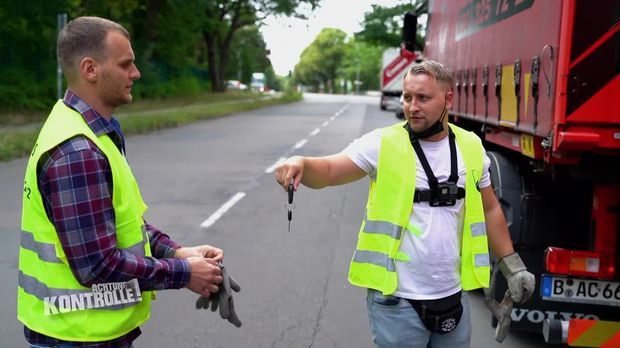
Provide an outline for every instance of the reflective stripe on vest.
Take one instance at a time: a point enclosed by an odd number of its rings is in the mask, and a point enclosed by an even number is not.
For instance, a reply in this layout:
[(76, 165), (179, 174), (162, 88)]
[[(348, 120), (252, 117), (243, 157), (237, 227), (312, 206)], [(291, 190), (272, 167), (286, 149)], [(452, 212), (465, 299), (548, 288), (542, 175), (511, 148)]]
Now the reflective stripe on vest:
[(389, 257), (387, 254), (376, 252), (364, 250), (356, 250), (353, 257), (353, 261), (359, 263), (367, 263), (375, 265), (386, 269), (390, 272), (394, 272), (396, 271), (394, 259)]
[[(25, 249), (34, 252), (42, 260), (53, 263), (63, 263), (56, 255), (55, 244), (39, 242), (35, 241), (32, 233), (25, 231), (21, 231), (20, 246)], [(129, 247), (121, 249), (138, 256), (145, 256), (144, 248), (145, 250), (146, 239), (145, 239)]]
[[(395, 266), (395, 260), (404, 260), (399, 250), (404, 230), (409, 222), (409, 218), (413, 205), (413, 193), (415, 189), (415, 157), (406, 131), (403, 127), (404, 122), (382, 129), (382, 137), (377, 164), (377, 176), (375, 181), (371, 182), (365, 216), (359, 233), (357, 246), (349, 270), (349, 281), (354, 285), (378, 290), (387, 295), (395, 292), (398, 282)], [(489, 259), (484, 212), (480, 195), (477, 186), (483, 168), (482, 147), (480, 140), (472, 133), (450, 125), (455, 133), (457, 143), (466, 167), (466, 184), (465, 211), (461, 254), (461, 277), (463, 290), (468, 290), (488, 286), (489, 278)]]
[(62, 261), (56, 256), (55, 245), (51, 243), (47, 243), (39, 242), (35, 241), (32, 233), (23, 231), (21, 231), (20, 246), (25, 249), (29, 250), (37, 254), (40, 259), (48, 262), (57, 263), (62, 263)]
[(400, 239), (402, 234), (403, 228), (399, 226), (386, 221), (379, 221), (365, 220), (364, 228), (363, 232), (373, 234), (382, 234), (390, 237), (396, 239)]
[(475, 264), (476, 267), (481, 267), (490, 266), (489, 255), (489, 253), (484, 253), (480, 254), (474, 254)]
[(470, 225), (472, 236), (479, 236), (486, 235), (486, 225), (483, 223), (474, 223)]
[[(97, 342), (115, 339), (135, 329), (149, 318), (152, 292), (135, 290), (137, 302), (115, 298), (113, 302), (108, 301), (112, 293), (121, 295), (118, 289), (98, 291), (80, 284), (71, 271), (54, 226), (46, 214), (41, 194), (38, 189), (37, 164), (42, 155), (59, 144), (77, 135), (85, 136), (103, 152), (111, 168), (113, 186), (112, 203), (114, 210), (117, 248), (140, 257), (151, 256), (150, 247), (142, 216), (147, 208), (142, 199), (135, 179), (124, 157), (109, 137), (105, 134), (98, 136), (93, 133), (80, 114), (66, 106), (62, 101), (58, 101), (42, 128), (29, 160), (24, 181), (24, 192), (22, 213), (22, 227), (19, 257), (19, 276), (17, 310), (18, 318), (23, 324), (32, 330), (48, 336), (68, 341)], [(105, 293), (106, 300), (103, 305), (75, 306), (73, 301), (87, 298), (87, 292), (93, 292), (93, 301), (101, 299), (99, 294)], [(55, 296), (59, 304), (51, 303), (59, 308), (50, 311), (50, 299)], [(66, 307), (67, 295), (71, 298), (71, 307)], [(133, 280), (128, 283), (137, 288), (137, 281)]]

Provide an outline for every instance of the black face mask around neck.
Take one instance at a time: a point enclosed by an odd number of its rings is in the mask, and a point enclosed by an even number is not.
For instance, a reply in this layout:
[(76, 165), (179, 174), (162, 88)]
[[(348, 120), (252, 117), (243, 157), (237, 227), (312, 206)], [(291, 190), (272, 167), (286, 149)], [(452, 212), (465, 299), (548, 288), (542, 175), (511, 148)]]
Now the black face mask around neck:
[(447, 102), (447, 97), (446, 97), (441, 117), (432, 125), (428, 128), (422, 131), (418, 132), (414, 131), (410, 126), (408, 122), (405, 127), (410, 135), (410, 138), (417, 139), (425, 139), (434, 135), (441, 133), (444, 129), (443, 124), (443, 120), (447, 114), (447, 110), (446, 106)]

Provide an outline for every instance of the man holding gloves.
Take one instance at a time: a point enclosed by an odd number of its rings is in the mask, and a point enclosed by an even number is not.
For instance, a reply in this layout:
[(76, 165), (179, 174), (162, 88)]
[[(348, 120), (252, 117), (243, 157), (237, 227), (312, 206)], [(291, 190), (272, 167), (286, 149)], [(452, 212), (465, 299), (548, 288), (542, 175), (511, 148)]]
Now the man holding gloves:
[(58, 58), (68, 83), (68, 88), (63, 99), (57, 101), (38, 136), (27, 165), (23, 191), (22, 226), (19, 254), (17, 317), (24, 325), (24, 338), (33, 347), (133, 347), (133, 342), (141, 333), (140, 326), (149, 319), (156, 290), (187, 288), (203, 296), (219, 293), (223, 275), (218, 265), (224, 258), (223, 250), (206, 244), (193, 247), (182, 247), (165, 234), (143, 220), (147, 207), (141, 196), (140, 189), (126, 158), (125, 139), (118, 121), (113, 115), (116, 107), (132, 102), (131, 87), (140, 78), (128, 31), (119, 24), (100, 17), (79, 17), (68, 23), (59, 34), (57, 49)]

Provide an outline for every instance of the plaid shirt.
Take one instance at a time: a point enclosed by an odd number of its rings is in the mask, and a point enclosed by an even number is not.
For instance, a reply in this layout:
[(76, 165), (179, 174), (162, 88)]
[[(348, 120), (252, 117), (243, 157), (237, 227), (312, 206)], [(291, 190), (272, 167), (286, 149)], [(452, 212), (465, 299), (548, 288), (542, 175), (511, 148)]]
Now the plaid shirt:
[[(175, 250), (180, 247), (165, 234), (145, 222), (153, 257), (138, 257), (117, 248), (115, 224), (115, 214), (112, 202), (112, 175), (110, 166), (104, 154), (94, 143), (84, 136), (78, 135), (53, 148), (40, 158), (37, 172), (40, 190), (47, 215), (54, 225), (71, 270), (80, 283), (88, 287), (97, 283), (127, 281), (137, 277), (141, 291), (150, 290), (177, 289), (186, 286), (190, 278), (190, 267), (188, 261), (173, 258)], [(67, 89), (63, 102), (80, 113), (97, 137), (107, 133), (120, 150), (124, 154), (124, 138), (117, 120), (108, 121), (75, 94)], [(137, 328), (127, 334), (112, 341), (96, 343), (82, 343), (77, 346), (98, 347), (128, 347), (142, 332)], [(55, 345), (63, 341), (37, 333), (25, 327), (24, 331), (27, 341), (32, 344)]]

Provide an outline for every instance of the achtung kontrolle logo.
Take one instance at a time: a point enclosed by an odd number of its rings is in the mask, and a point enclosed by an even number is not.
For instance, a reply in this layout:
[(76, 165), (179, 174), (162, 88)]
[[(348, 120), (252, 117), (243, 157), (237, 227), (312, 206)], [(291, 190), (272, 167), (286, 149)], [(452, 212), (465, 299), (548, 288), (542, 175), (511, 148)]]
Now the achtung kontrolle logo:
[(92, 285), (91, 290), (82, 292), (55, 296), (44, 297), (44, 315), (55, 315), (75, 311), (100, 308), (109, 308), (109, 309), (122, 307), (143, 301), (137, 279), (133, 279), (126, 282), (121, 282), (101, 283)]

